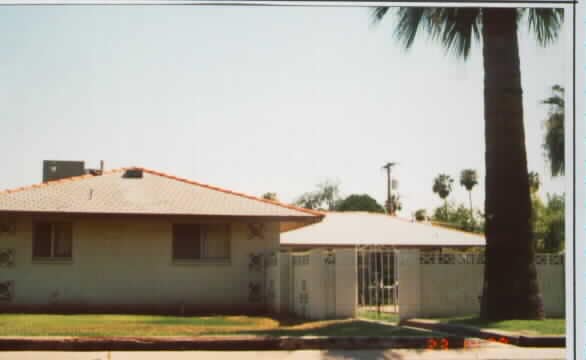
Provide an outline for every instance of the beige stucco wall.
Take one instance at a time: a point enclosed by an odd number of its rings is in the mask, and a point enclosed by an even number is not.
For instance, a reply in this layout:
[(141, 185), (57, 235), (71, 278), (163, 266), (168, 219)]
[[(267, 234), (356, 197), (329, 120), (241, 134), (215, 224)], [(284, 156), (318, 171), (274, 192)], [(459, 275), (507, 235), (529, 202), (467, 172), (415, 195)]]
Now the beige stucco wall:
[(15, 265), (0, 269), (0, 281), (14, 280), (14, 304), (78, 303), (84, 304), (169, 304), (230, 305), (249, 304), (249, 282), (256, 282), (262, 285), (263, 271), (249, 271), (250, 254), (268, 251), (279, 251), (278, 223), (265, 223), (264, 239), (249, 239), (248, 225), (244, 223), (230, 223), (231, 249), (231, 259), (227, 262), (177, 264), (172, 261), (172, 222), (168, 220), (93, 220), (81, 219), (73, 221), (73, 260), (69, 263), (32, 262), (32, 218), (19, 218), (16, 222), (16, 234), (0, 234), (0, 248), (10, 248), (15, 250)]

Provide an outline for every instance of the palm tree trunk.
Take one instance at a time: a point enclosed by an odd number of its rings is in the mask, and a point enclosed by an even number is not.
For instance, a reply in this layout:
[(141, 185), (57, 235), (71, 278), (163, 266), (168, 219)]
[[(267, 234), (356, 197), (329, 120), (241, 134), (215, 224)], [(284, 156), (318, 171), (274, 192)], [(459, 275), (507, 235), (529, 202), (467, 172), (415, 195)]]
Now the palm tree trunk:
[(471, 190), (469, 190), (469, 200), (470, 214), (472, 219), (474, 217), (473, 212), (472, 200), (471, 195)]
[(485, 203), (487, 244), (481, 317), (489, 320), (508, 319), (532, 319), (544, 317), (542, 299), (539, 291), (534, 256), (535, 256), (530, 218), (531, 210), (523, 120), (522, 94), (517, 31), (517, 10), (512, 8), (499, 9), (498, 8), (483, 9), (483, 26), (482, 31), (485, 80), (484, 79), (486, 162), (486, 199)]
[(449, 220), (448, 209), (448, 203), (447, 199), (448, 198), (444, 199), (444, 210), (445, 218), (445, 222), (449, 222), (450, 218)]

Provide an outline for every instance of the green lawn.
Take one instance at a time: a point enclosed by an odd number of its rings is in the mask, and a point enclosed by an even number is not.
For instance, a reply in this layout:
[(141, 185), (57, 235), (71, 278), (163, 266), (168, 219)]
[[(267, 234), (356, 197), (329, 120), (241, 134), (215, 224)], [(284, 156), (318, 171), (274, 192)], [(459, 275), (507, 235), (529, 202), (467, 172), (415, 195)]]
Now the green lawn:
[(0, 336), (167, 336), (231, 335), (308, 336), (420, 336), (441, 335), (397, 326), (391, 324), (387, 325), (352, 319), (325, 321), (307, 321), (287, 319), (275, 319), (267, 317), (232, 316), (205, 316), (190, 317), (131, 315), (56, 315), (34, 314), (0, 314)]
[(475, 316), (469, 316), (467, 317), (444, 318), (436, 319), (444, 323), (457, 324), (477, 327), (482, 328), (487, 328), (513, 332), (526, 335), (565, 335), (565, 319), (556, 318), (541, 320), (511, 320), (491, 322), (481, 320)]
[(135, 336), (142, 336), (199, 335), (210, 333), (235, 332), (243, 330), (272, 328), (279, 325), (273, 319), (262, 317), (230, 316), (188, 317), (137, 315), (61, 315), (29, 314), (0, 314), (0, 336)]

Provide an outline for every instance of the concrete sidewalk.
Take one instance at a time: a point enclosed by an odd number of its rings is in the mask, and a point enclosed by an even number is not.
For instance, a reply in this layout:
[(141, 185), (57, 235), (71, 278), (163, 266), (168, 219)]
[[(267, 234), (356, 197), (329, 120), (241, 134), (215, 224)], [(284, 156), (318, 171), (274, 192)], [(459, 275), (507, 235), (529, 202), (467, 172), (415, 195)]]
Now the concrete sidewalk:
[(548, 360), (565, 360), (565, 349), (539, 348), (521, 348), (503, 345), (504, 346), (493, 346), (475, 349), (459, 350), (350, 350), (309, 350), (287, 351), (193, 351), (171, 352), (163, 351), (145, 352), (141, 351), (125, 352), (30, 352), (26, 351), (16, 352), (0, 352), (0, 360), (35, 360), (48, 359), (71, 360), (154, 360), (163, 358), (167, 360), (236, 359), (241, 360), (270, 359), (304, 360), (331, 359), (353, 359), (376, 360), (384, 359), (395, 360), (429, 360), (433, 359), (446, 360), (531, 360), (535, 359)]

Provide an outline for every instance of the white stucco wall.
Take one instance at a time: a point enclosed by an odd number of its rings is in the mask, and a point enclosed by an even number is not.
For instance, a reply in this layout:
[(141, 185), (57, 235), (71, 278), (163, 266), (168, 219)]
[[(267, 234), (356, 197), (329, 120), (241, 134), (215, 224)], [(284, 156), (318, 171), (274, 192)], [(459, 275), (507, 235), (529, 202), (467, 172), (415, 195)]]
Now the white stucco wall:
[(290, 307), (291, 295), (292, 291), (290, 282), (291, 280), (290, 270), (291, 264), (290, 266), (291, 257), (288, 253), (280, 252), (279, 255), (279, 259), (280, 277), (279, 281), (280, 293), (280, 305), (279, 312), (283, 314), (288, 313), (292, 311)]
[(282, 293), (281, 290), (281, 270), (279, 253), (278, 251), (268, 252), (266, 260), (266, 288), (265, 292), (267, 295), (267, 303), (270, 311), (276, 313), (280, 312), (282, 299), (281, 298)]
[(401, 320), (420, 316), (421, 296), (420, 294), (421, 290), (420, 270), (419, 261), (419, 250), (404, 249), (399, 251), (398, 260), (398, 273), (399, 290), (398, 294), (399, 300), (399, 312)]
[[(421, 317), (462, 316), (480, 313), (480, 303), (479, 299), (482, 289), (484, 265), (480, 263), (466, 263), (444, 264), (438, 263), (438, 254), (428, 254), (436, 257), (433, 264), (420, 263), (419, 250), (401, 250), (399, 257), (399, 309), (401, 319)], [(552, 264), (550, 260), (553, 256), (545, 254), (538, 255), (537, 270), (541, 293), (543, 297), (545, 313), (549, 317), (558, 317), (565, 315), (564, 268), (563, 264)]]
[(357, 255), (355, 249), (340, 249), (335, 251), (336, 256), (335, 269), (336, 278), (335, 291), (335, 316), (338, 318), (351, 318), (357, 316), (357, 284)]
[(328, 257), (329, 252), (322, 249), (314, 249), (304, 254), (294, 254), (290, 256), (291, 262), (289, 268), (290, 274), (289, 279), (293, 285), (290, 289), (291, 294), (289, 304), (290, 310), (299, 316), (315, 319), (348, 318), (356, 315), (357, 300), (356, 275), (356, 254), (354, 249), (335, 250), (332, 257)]
[(172, 220), (91, 220), (85, 219), (73, 220), (73, 257), (70, 263), (38, 262), (32, 261), (32, 218), (24, 217), (16, 220), (16, 234), (0, 234), (0, 248), (15, 249), (15, 265), (8, 267), (0, 268), (0, 281), (14, 280), (14, 304), (47, 304), (53, 302), (91, 304), (185, 304), (230, 306), (249, 303), (249, 282), (263, 282), (263, 271), (249, 271), (249, 254), (270, 251), (278, 251), (279, 245), (278, 223), (265, 223), (264, 239), (249, 239), (248, 225), (244, 223), (230, 223), (230, 262), (201, 262), (189, 264), (178, 264), (172, 261)]
[(291, 301), (293, 313), (301, 317), (310, 318), (316, 312), (311, 309), (315, 302), (312, 298), (318, 295), (317, 288), (314, 278), (313, 270), (310, 263), (311, 257), (309, 253), (305, 254), (296, 254), (292, 255), (291, 260), (290, 284), (291, 286)]

